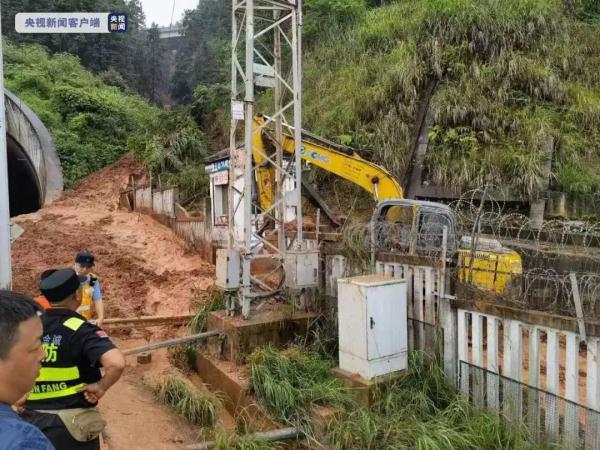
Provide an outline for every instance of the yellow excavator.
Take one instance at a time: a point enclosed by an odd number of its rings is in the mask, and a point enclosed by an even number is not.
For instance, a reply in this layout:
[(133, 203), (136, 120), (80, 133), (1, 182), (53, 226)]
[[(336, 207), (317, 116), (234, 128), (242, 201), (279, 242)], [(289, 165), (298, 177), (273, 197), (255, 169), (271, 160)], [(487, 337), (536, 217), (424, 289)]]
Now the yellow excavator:
[[(440, 250), (445, 238), (448, 258), (453, 258), (458, 268), (459, 280), (483, 289), (501, 294), (509, 290), (522, 273), (522, 262), (519, 254), (503, 246), (497, 240), (471, 237), (459, 237), (456, 232), (456, 221), (454, 213), (447, 205), (432, 202), (403, 199), (403, 190), (398, 182), (385, 168), (365, 160), (350, 149), (302, 131), (301, 158), (308, 163), (357, 185), (373, 195), (376, 205), (371, 221), (372, 241), (378, 243), (378, 250), (391, 251), (398, 250), (411, 255), (427, 255)], [(274, 170), (266, 155), (272, 154), (275, 143), (274, 133), (265, 125), (265, 117), (258, 116), (254, 118), (253, 159), (257, 169), (257, 188), (260, 207), (265, 211), (274, 203)], [(283, 132), (282, 148), (285, 153), (294, 154), (295, 148), (293, 135)]]

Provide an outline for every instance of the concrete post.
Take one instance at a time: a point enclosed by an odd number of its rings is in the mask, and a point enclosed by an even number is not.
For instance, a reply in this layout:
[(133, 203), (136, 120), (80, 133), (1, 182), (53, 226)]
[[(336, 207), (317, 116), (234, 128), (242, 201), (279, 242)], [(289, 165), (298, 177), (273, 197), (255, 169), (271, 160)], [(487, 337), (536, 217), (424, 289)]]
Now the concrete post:
[(548, 136), (542, 145), (542, 149), (545, 159), (542, 170), (542, 180), (539, 187), (539, 192), (537, 196), (531, 200), (529, 217), (530, 219), (532, 229), (540, 229), (543, 224), (545, 209), (546, 196), (549, 189), (554, 145), (554, 140), (552, 136)]
[(532, 230), (533, 229), (538, 230), (542, 227), (544, 218), (545, 210), (545, 199), (541, 198), (531, 202), (530, 205), (529, 217)]
[(11, 259), (10, 217), (8, 177), (6, 137), (6, 122), (3, 72), (2, 37), (0, 24), (0, 289), (10, 289), (12, 280)]

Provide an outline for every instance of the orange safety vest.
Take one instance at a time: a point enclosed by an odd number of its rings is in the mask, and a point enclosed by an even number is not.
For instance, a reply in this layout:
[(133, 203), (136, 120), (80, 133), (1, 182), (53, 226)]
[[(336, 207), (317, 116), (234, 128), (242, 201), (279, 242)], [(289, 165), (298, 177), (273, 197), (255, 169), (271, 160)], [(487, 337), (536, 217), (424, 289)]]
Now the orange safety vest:
[[(93, 315), (92, 307), (93, 303), (94, 286), (88, 281), (81, 286), (82, 294), (82, 301), (76, 312), (83, 316), (86, 320), (91, 320)], [(96, 275), (89, 272), (88, 277), (97, 279)]]
[(34, 300), (45, 310), (49, 309), (51, 306), (49, 302), (44, 295), (41, 295), (34, 298)]

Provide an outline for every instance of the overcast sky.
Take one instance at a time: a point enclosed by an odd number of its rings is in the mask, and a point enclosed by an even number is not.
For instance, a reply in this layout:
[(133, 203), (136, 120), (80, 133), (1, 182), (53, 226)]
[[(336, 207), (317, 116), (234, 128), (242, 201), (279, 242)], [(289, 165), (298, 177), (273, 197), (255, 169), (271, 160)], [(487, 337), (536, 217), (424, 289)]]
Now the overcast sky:
[(161, 26), (169, 26), (171, 23), (175, 23), (182, 18), (183, 14), (186, 9), (194, 9), (197, 5), (199, 0), (141, 0), (146, 18), (146, 25), (149, 26), (154, 22)]

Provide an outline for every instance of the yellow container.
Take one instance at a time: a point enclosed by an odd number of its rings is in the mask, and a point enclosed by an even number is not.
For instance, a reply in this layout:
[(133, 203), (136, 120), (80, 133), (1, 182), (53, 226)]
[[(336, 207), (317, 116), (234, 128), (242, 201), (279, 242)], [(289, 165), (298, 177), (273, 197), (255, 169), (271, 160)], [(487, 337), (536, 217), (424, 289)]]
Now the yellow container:
[(522, 275), (522, 261), (520, 255), (516, 252), (510, 249), (503, 248), (502, 250), (486, 251), (475, 251), (472, 272), (472, 276), (468, 275), (471, 269), (471, 250), (467, 249), (460, 249), (458, 262), (459, 276), (459, 280), (464, 283), (472, 285), (480, 289), (494, 292), (500, 294), (507, 293), (510, 288), (516, 284), (512, 281), (515, 281)]

